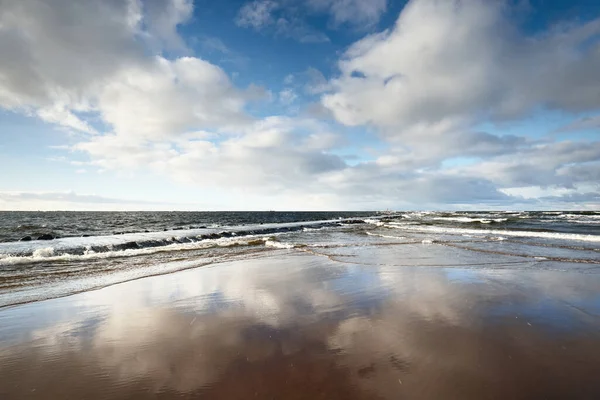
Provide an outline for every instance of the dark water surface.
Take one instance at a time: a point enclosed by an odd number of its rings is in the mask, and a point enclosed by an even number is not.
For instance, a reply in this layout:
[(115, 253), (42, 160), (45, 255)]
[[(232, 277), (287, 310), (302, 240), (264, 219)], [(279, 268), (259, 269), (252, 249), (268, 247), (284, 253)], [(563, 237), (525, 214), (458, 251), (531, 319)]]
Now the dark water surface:
[(0, 242), (17, 241), (26, 236), (34, 238), (47, 234), (58, 237), (102, 236), (129, 233), (140, 233), (170, 230), (192, 229), (196, 227), (214, 227), (252, 225), (264, 223), (283, 223), (369, 216), (373, 212), (69, 212), (65, 211), (47, 212), (12, 212), (0, 211)]

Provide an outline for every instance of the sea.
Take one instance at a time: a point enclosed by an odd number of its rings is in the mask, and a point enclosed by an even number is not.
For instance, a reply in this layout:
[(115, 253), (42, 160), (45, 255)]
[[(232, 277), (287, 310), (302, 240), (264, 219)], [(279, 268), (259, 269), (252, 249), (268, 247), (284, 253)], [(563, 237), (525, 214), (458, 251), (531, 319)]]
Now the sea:
[[(600, 212), (592, 211), (399, 212), (380, 212), (0, 212), (0, 307), (6, 307), (79, 293), (137, 279), (194, 268), (206, 267), (226, 261), (260, 257), (267, 252), (308, 252), (319, 255), (319, 250), (348, 247), (420, 245), (424, 255), (436, 246), (445, 246), (478, 254), (510, 256), (514, 262), (490, 265), (485, 262), (452, 260), (440, 267), (475, 268), (543, 269), (593, 274), (600, 273)], [(418, 265), (404, 265), (409, 269)]]

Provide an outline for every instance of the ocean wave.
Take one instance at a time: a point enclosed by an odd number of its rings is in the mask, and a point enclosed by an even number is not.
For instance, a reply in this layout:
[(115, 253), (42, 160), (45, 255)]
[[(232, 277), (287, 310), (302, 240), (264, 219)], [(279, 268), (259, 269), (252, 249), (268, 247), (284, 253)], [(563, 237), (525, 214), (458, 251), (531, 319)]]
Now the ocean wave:
[(265, 241), (265, 246), (280, 249), (292, 249), (296, 247), (294, 244), (282, 242), (270, 239)]
[(366, 231), (368, 232), (365, 233), (370, 236), (374, 236), (379, 237), (393, 239), (406, 239), (406, 237), (400, 236), (396, 236), (380, 234), (375, 233)]
[(382, 225), (386, 224), (379, 219), (370, 218), (362, 220), (366, 223), (378, 226), (384, 226)]
[(56, 254), (56, 250), (52, 247), (41, 248), (34, 251), (32, 255), (20, 256), (15, 256), (0, 254), (0, 266), (30, 264), (40, 263), (59, 262), (89, 261), (93, 260), (114, 258), (133, 257), (158, 253), (206, 249), (218, 247), (249, 246), (262, 245), (269, 241), (270, 236), (266, 235), (251, 235), (241, 238), (230, 238), (208, 239), (203, 241), (191, 243), (175, 243), (159, 247), (152, 247), (136, 249), (112, 250), (101, 252), (97, 252), (89, 248), (85, 249), (82, 254), (76, 254), (68, 253)]
[(207, 243), (212, 246), (211, 240), (250, 236), (255, 235), (268, 235), (307, 230), (315, 230), (327, 227), (337, 227), (343, 224), (364, 224), (364, 220), (350, 219), (338, 220), (314, 221), (305, 222), (277, 224), (267, 224), (215, 229), (205, 228), (177, 231), (177, 235), (173, 235), (174, 232), (153, 232), (106, 236), (76, 237), (57, 239), (50, 241), (9, 242), (0, 244), (0, 263), (5, 263), (9, 260), (23, 260), (28, 259), (32, 261), (54, 257), (90, 256), (92, 254), (117, 252), (122, 255), (135, 254), (146, 254), (170, 249), (174, 247), (179, 248), (205, 246), (197, 243)]
[(540, 238), (545, 239), (570, 240), (593, 242), (600, 242), (600, 235), (565, 233), (551, 232), (506, 230), (488, 229), (478, 229), (458, 228), (448, 227), (426, 226), (408, 226), (403, 224), (389, 223), (385, 226), (396, 229), (423, 232), (430, 232), (442, 234), (470, 234), (481, 235), (481, 234), (492, 235), (522, 237)]
[(480, 223), (484, 224), (499, 223), (508, 221), (508, 218), (483, 218), (461, 217), (436, 217), (432, 220), (437, 220), (457, 222), (464, 223)]
[(310, 228), (306, 227), (302, 229), (304, 233), (305, 232), (315, 232), (321, 230), (318, 228)]

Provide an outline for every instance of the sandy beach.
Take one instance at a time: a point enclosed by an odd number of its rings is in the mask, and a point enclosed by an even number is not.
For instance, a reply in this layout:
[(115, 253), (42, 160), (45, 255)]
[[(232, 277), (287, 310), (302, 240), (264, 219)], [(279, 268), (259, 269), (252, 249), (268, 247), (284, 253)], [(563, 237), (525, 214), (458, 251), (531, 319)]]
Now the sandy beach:
[(600, 381), (596, 375), (600, 365), (600, 276), (593, 274), (511, 268), (512, 257), (468, 253), (459, 249), (418, 243), (394, 246), (381, 245), (323, 249), (277, 249), (238, 260), (127, 282), (71, 296), (0, 309), (0, 399), (164, 399), (187, 398), (222, 399), (527, 399), (540, 398), (591, 399), (600, 397)]

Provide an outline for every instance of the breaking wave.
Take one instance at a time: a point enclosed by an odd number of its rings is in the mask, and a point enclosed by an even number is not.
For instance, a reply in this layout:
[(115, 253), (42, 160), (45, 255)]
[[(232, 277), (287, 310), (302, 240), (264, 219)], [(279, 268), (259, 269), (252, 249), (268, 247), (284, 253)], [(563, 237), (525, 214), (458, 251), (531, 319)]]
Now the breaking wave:
[(269, 224), (231, 228), (227, 230), (205, 229), (181, 230), (176, 237), (170, 232), (155, 232), (120, 235), (57, 239), (51, 242), (45, 241), (18, 242), (0, 243), (0, 266), (57, 261), (68, 261), (102, 259), (120, 257), (130, 257), (165, 252), (182, 251), (218, 247), (243, 246), (265, 244), (271, 236), (286, 233), (310, 230), (317, 230), (329, 227), (338, 227), (344, 224), (365, 223), (361, 220), (330, 220), (321, 221), (281, 224)]
[(421, 226), (400, 224), (391, 222), (385, 225), (386, 227), (417, 232), (430, 232), (442, 234), (482, 234), (503, 236), (523, 237), (564, 240), (570, 240), (592, 242), (600, 242), (600, 235), (567, 233), (537, 231), (517, 230), (478, 229), (430, 226)]

